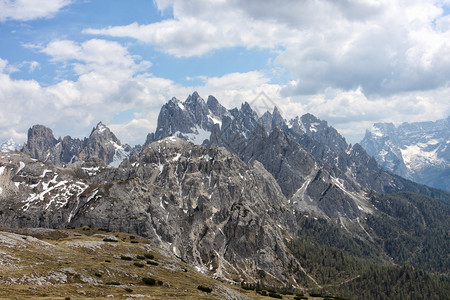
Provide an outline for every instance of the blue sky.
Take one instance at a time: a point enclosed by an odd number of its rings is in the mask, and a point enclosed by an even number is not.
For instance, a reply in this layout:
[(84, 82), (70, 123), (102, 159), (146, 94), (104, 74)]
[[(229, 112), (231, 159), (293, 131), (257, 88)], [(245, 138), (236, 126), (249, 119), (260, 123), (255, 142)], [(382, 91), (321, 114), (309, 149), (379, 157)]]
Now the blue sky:
[(13, 137), (19, 143), (25, 142), (27, 129), (37, 123), (52, 128), (56, 136), (85, 137), (99, 120), (105, 122), (122, 141), (133, 145), (144, 143), (147, 133), (154, 131), (160, 107), (170, 98), (176, 97), (183, 100), (196, 89), (205, 98), (212, 94), (229, 109), (238, 106), (245, 101), (251, 102), (262, 92), (269, 96), (287, 119), (309, 112), (333, 125), (352, 143), (360, 141), (366, 129), (376, 122), (409, 122), (441, 119), (450, 115), (450, 21), (448, 1), (373, 1), (351, 0), (339, 1), (319, 0), (315, 1), (199, 0), (122, 0), (5, 0), (0, 3), (0, 141)]

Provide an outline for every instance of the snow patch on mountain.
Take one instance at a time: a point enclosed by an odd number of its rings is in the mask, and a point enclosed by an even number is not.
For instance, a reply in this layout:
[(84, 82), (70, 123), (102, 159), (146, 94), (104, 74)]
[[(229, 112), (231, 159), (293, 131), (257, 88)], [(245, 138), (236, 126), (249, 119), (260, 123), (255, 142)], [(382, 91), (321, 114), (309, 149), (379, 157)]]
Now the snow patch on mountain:
[(123, 160), (127, 159), (130, 155), (131, 153), (128, 151), (121, 145), (113, 141), (110, 141), (110, 143), (114, 146), (115, 150), (114, 157), (113, 155), (113, 160), (110, 164), (109, 162), (109, 166), (117, 168), (121, 164)]
[[(444, 160), (438, 157), (437, 152), (438, 148), (427, 152), (427, 146), (430, 144), (422, 143), (417, 143), (419, 144), (406, 146), (404, 149), (400, 149), (406, 167), (412, 170), (419, 170), (425, 167), (435, 165), (439, 165), (446, 162)], [(435, 140), (432, 141), (435, 142)]]

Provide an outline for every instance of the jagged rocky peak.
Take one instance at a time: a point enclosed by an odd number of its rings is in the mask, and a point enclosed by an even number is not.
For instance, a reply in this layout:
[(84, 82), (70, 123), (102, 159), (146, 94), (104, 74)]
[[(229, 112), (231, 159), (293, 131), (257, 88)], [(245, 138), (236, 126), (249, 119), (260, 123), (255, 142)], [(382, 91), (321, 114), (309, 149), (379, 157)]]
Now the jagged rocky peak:
[(336, 129), (328, 125), (326, 121), (321, 120), (311, 114), (307, 113), (301, 117), (302, 123), (307, 135), (311, 136), (312, 138), (329, 147), (331, 150), (339, 153), (347, 150), (348, 145), (344, 137), (340, 135)]
[(272, 129), (278, 126), (286, 126), (286, 121), (282, 116), (277, 107), (275, 106), (272, 113), (268, 111), (267, 111), (259, 118), (258, 122), (262, 125), (263, 125), (266, 130), (267, 133), (271, 133)]
[(47, 161), (50, 154), (49, 150), (53, 148), (59, 141), (54, 137), (53, 132), (50, 128), (48, 128), (43, 125), (34, 125), (28, 130), (27, 141), (24, 145), (22, 151), (29, 154), (34, 158), (38, 159), (42, 161)]
[(79, 154), (79, 159), (84, 160), (93, 157), (98, 157), (102, 161), (108, 165), (114, 162), (115, 157), (117, 152), (124, 150), (120, 142), (114, 134), (110, 131), (111, 130), (100, 121), (95, 128), (94, 127), (88, 139), (84, 139), (83, 148)]
[(215, 124), (222, 126), (222, 117), (228, 114), (227, 110), (212, 96), (208, 97), (208, 104), (204, 100), (196, 91), (183, 102), (175, 98), (168, 101), (161, 109), (158, 119), (157, 128), (154, 135), (148, 135), (146, 144), (170, 136), (177, 136), (190, 141), (198, 145), (207, 144), (210, 138), (211, 132)]
[(286, 121), (282, 116), (277, 106), (275, 106), (272, 115), (272, 127), (280, 126), (284, 126), (286, 125)]
[(209, 109), (213, 114), (215, 116), (219, 117), (220, 119), (224, 116), (228, 114), (228, 110), (223, 106), (219, 103), (219, 102), (215, 97), (210, 95), (207, 100), (207, 105)]

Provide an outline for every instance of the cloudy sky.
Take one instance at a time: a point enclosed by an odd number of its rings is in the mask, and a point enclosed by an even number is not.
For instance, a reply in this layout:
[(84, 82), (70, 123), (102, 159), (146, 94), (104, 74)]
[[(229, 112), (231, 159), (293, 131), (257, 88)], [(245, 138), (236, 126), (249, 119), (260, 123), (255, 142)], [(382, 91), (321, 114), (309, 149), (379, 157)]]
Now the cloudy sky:
[(441, 119), (447, 117), (450, 111), (450, 1), (406, 0), (266, 0), (39, 0), (0, 0), (0, 142), (12, 137), (19, 143), (25, 142), (27, 129), (37, 123), (52, 128), (56, 137), (67, 135), (78, 137), (88, 136), (93, 126), (103, 120), (122, 141), (132, 145), (144, 143), (147, 133), (154, 131), (160, 107), (173, 96), (183, 100), (195, 90), (204, 98), (212, 94), (228, 108), (238, 107), (243, 101), (252, 102), (263, 92), (276, 104), (287, 119), (309, 112), (333, 125), (352, 143), (359, 142), (373, 122), (409, 122)]

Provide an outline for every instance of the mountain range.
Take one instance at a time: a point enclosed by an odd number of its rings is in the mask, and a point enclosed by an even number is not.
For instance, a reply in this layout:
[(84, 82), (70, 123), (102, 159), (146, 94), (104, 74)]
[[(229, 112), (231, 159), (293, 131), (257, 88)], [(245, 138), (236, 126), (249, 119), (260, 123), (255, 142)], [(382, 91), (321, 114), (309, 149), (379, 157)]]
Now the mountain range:
[(397, 127), (391, 123), (378, 123), (374, 124), (371, 130), (367, 132), (361, 144), (366, 150), (368, 154), (374, 156), (378, 163), (388, 170), (396, 174), (414, 181), (434, 187), (450, 191), (450, 116), (448, 118), (431, 122), (426, 122), (404, 123)]
[(56, 166), (66, 166), (78, 162), (83, 162), (96, 159), (98, 164), (107, 165), (116, 167), (126, 158), (135, 151), (128, 145), (122, 145), (115, 135), (100, 121), (92, 131), (88, 138), (84, 138), (84, 140), (74, 139), (69, 136), (62, 138), (56, 139), (53, 134), (52, 130), (42, 125), (35, 125), (28, 130), (28, 136), (27, 141), (21, 151), (28, 154), (32, 157)]
[(22, 148), (21, 145), (16, 144), (15, 140), (11, 138), (1, 144), (0, 145), (0, 152), (7, 152), (18, 151)]
[[(84, 140), (67, 138), (55, 140), (50, 129), (40, 125), (33, 126), (28, 133), (28, 140), (21, 153), (2, 153), (0, 157), (0, 226), (60, 228), (66, 226), (89, 226), (137, 234), (151, 239), (201, 272), (221, 280), (263, 286), (328, 290), (338, 294), (340, 288), (344, 296), (357, 299), (358, 288), (350, 289), (351, 284), (365, 286), (374, 283), (373, 274), (411, 274), (396, 267), (407, 264), (434, 274), (447, 274), (450, 264), (448, 231), (450, 210), (450, 193), (415, 183), (387, 171), (358, 144), (348, 145), (344, 138), (324, 121), (308, 114), (286, 121), (277, 108), (260, 116), (245, 102), (240, 108), (225, 109), (214, 96), (209, 96), (206, 101), (195, 92), (184, 101), (172, 98), (161, 109), (155, 132), (149, 134), (143, 147), (132, 148), (122, 144), (106, 126), (100, 122)], [(431, 275), (416, 274), (420, 281), (417, 286), (434, 286), (434, 280), (444, 280), (443, 288), (431, 295), (442, 295), (449, 287), (448, 277), (436, 279)], [(387, 291), (399, 287), (393, 285), (381, 291), (377, 285), (371, 295), (385, 295), (379, 299), (392, 299)], [(312, 258), (311, 253), (321, 248), (322, 258)], [(378, 270), (378, 265), (385, 265), (392, 269)]]

